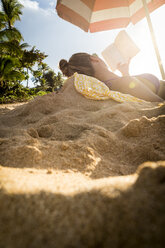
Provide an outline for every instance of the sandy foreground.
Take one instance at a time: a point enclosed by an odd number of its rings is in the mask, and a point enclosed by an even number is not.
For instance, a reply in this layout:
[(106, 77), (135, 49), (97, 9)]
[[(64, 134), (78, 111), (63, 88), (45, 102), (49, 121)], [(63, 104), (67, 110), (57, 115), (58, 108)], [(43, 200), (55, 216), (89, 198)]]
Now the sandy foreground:
[(45, 95), (27, 103), (7, 105), (0, 105), (0, 230), (0, 247), (5, 248), (62, 247), (128, 247), (165, 247), (165, 216), (164, 212), (165, 200), (165, 162), (165, 105), (156, 103), (118, 103), (112, 100), (102, 101), (95, 101), (87, 99), (77, 93), (72, 84), (68, 84), (61, 93)]

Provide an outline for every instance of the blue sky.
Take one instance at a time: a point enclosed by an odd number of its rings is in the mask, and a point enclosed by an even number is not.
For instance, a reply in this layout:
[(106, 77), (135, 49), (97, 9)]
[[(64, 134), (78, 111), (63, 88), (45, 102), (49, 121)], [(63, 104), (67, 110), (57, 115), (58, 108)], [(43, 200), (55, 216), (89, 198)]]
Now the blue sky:
[[(112, 43), (120, 30), (119, 29), (95, 33), (87, 33), (70, 23), (63, 20), (64, 19), (59, 18), (55, 10), (56, 0), (18, 0), (24, 5), (23, 14), (21, 18), (21, 22), (17, 22), (16, 26), (23, 33), (24, 41), (46, 53), (48, 56), (45, 61), (56, 73), (58, 70), (58, 63), (61, 58), (69, 59), (72, 54), (78, 52), (84, 52), (101, 54), (102, 50), (111, 43)], [(130, 70), (131, 75), (146, 72), (153, 73), (160, 78), (160, 74), (158, 66), (146, 20), (141, 20), (137, 25), (130, 25), (125, 29), (142, 51), (131, 61)], [(165, 51), (164, 47), (165, 41), (164, 29), (165, 17), (165, 5), (152, 13), (151, 17), (159, 48), (162, 60), (165, 61)]]

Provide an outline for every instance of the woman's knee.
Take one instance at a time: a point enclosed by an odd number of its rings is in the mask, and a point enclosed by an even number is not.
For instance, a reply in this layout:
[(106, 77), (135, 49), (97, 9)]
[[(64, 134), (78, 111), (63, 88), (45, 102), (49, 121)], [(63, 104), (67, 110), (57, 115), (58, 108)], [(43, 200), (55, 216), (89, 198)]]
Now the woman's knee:
[(165, 81), (164, 80), (160, 80), (160, 86), (158, 92), (158, 96), (165, 100)]

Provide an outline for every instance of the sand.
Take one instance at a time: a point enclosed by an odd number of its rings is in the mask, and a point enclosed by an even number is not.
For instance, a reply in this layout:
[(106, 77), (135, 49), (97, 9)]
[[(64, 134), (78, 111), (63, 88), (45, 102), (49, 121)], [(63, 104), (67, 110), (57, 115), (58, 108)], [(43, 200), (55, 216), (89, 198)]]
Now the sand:
[(1, 105), (0, 114), (0, 184), (1, 188), (0, 201), (0, 247), (11, 248), (28, 247), (139, 247), (165, 247), (165, 217), (164, 213), (165, 197), (165, 160), (165, 104), (151, 103), (118, 103), (112, 100), (100, 101), (89, 100), (77, 93), (70, 78), (70, 80), (58, 94), (52, 93), (20, 105)]

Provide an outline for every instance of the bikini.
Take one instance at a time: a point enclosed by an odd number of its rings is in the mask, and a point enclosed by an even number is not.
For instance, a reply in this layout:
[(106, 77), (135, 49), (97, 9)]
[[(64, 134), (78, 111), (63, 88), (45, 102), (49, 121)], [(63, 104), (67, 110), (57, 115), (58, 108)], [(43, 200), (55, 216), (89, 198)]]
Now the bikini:
[(159, 91), (160, 86), (160, 82), (158, 78), (152, 74), (146, 73), (138, 75), (134, 76), (136, 77), (140, 77), (145, 79), (149, 81), (155, 86), (156, 92), (155, 91), (156, 95)]

